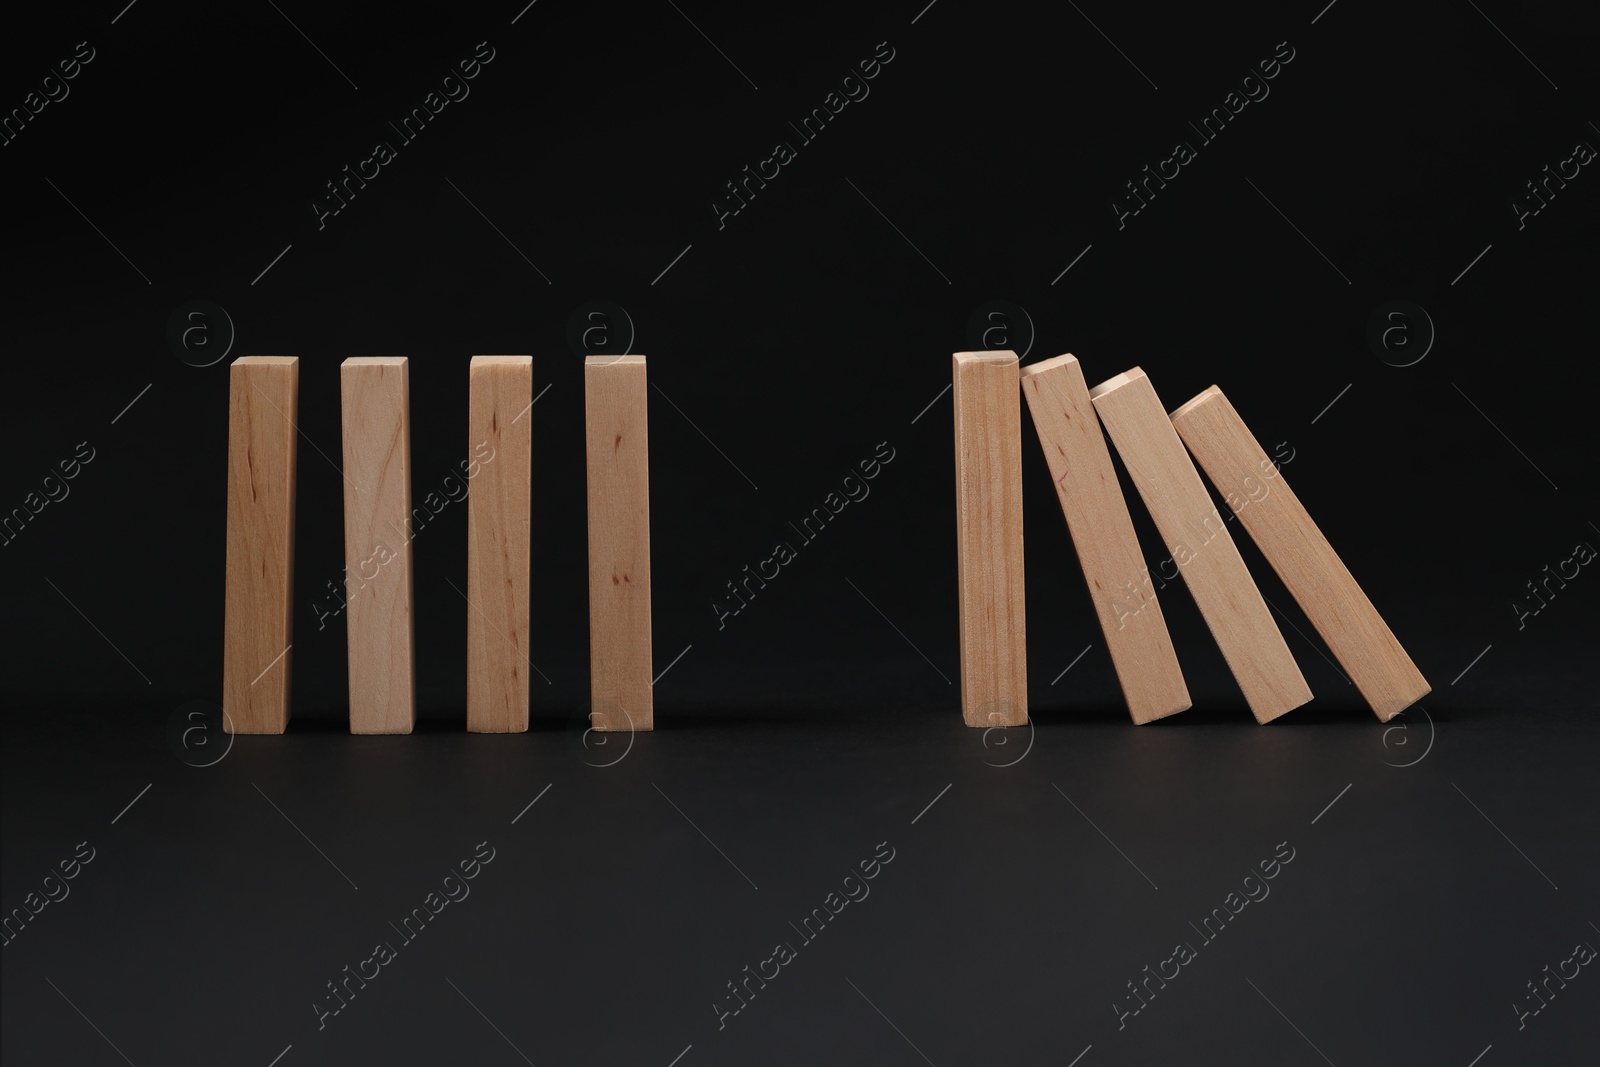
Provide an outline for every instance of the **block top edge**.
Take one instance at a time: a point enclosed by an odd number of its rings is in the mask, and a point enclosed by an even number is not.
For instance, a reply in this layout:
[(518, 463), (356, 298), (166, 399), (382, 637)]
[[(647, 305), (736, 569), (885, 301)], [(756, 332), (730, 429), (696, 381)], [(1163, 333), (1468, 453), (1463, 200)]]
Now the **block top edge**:
[(1140, 379), (1146, 379), (1146, 374), (1137, 366), (1106, 380), (1090, 389), (1090, 396), (1092, 400)]
[(1062, 366), (1078, 362), (1075, 357), (1069, 353), (1023, 366), (1019, 373), (1023, 377), (1055, 369)]

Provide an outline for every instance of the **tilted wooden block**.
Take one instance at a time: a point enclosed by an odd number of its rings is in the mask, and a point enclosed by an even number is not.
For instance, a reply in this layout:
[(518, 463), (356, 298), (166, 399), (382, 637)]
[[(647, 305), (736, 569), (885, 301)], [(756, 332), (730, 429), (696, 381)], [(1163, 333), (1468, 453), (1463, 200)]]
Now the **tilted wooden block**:
[(290, 708), (293, 562), (296, 488), (298, 361), (295, 357), (244, 356), (230, 365), (223, 689), (224, 728), (230, 733), (269, 734), (285, 732)]
[(1214, 385), (1172, 413), (1171, 420), (1182, 439), (1381, 721), (1388, 721), (1432, 690), (1222, 391)]
[(1091, 389), (1093, 403), (1240, 687), (1255, 718), (1263, 724), (1308, 701), (1312, 694), (1208, 493), (1147, 376), (1136, 367)]
[(964, 723), (972, 727), (1020, 726), (1028, 722), (1025, 633), (1025, 605), (1018, 357), (1010, 350), (956, 353), (952, 359), (957, 522), (960, 683)]
[(344, 360), (341, 369), (350, 725), (351, 733), (410, 733), (415, 722), (408, 361), (405, 357), (359, 357)]
[(591, 705), (590, 727), (604, 731), (653, 730), (646, 361), (643, 355), (585, 357)]
[(1139, 544), (1080, 365), (1072, 355), (1064, 355), (1020, 368), (1022, 387), (1132, 720), (1140, 725), (1184, 710), (1192, 705), (1160, 606), (1148, 581)]
[(530, 520), (532, 361), (530, 356), (474, 356), (470, 364), (468, 496), (467, 730), (474, 732), (520, 732), (528, 730), (531, 663), (529, 645), (530, 599)]

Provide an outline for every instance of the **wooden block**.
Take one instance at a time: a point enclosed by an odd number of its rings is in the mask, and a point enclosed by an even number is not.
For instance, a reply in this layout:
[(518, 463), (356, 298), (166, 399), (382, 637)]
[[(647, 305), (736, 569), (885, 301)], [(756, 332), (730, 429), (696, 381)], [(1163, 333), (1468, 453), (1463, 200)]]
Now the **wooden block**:
[(1222, 391), (1214, 385), (1172, 413), (1171, 420), (1182, 439), (1381, 721), (1389, 720), (1432, 690)]
[(1025, 606), (1018, 357), (1011, 351), (956, 352), (952, 362), (956, 483), (961, 701), (965, 724), (974, 727), (1019, 726), (1028, 722), (1026, 677)]
[(294, 357), (249, 356), (236, 359), (230, 366), (223, 687), (224, 728), (231, 733), (258, 734), (284, 733), (288, 722), (291, 673), (293, 558), (296, 490), (298, 359)]
[(415, 721), (408, 361), (405, 357), (346, 358), (341, 367), (350, 723), (351, 733), (410, 733)]
[(1020, 368), (1022, 387), (1133, 722), (1140, 724), (1180, 712), (1192, 705), (1161, 609), (1149, 584), (1138, 541), (1079, 362), (1069, 354)]
[(1267, 722), (1308, 701), (1312, 695), (1261, 595), (1148, 378), (1138, 367), (1105, 381), (1090, 391), (1093, 404), (1136, 486), (1258, 722)]
[(646, 361), (643, 355), (585, 357), (585, 385), (587, 458), (589, 603), (590, 617), (591, 728), (599, 731), (653, 730)]
[(531, 663), (529, 645), (531, 420), (527, 413), (532, 401), (532, 359), (528, 356), (474, 356), (470, 366), (468, 497), (467, 730), (474, 732), (520, 732), (528, 730)]

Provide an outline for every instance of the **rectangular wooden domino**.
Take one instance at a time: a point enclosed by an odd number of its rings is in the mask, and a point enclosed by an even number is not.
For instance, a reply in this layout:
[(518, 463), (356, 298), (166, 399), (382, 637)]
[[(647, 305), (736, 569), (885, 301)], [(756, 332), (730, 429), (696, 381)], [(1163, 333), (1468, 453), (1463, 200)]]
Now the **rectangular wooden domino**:
[(520, 732), (528, 730), (532, 665), (529, 647), (530, 599), (531, 449), (532, 359), (528, 356), (474, 356), (469, 373), (469, 455), (465, 472), (468, 478), (467, 673), (467, 730), (474, 732)]
[(351, 733), (410, 733), (415, 721), (408, 360), (404, 357), (358, 357), (344, 360), (341, 367), (348, 649)]
[(1387, 721), (1430, 692), (1431, 688), (1220, 388), (1212, 386), (1173, 412), (1170, 419), (1182, 439), (1380, 720)]
[(296, 490), (298, 365), (297, 357), (248, 356), (236, 359), (230, 366), (223, 684), (224, 729), (229, 733), (272, 734), (285, 732), (290, 711), (293, 564)]
[(1092, 402), (1107, 430), (1258, 722), (1267, 722), (1308, 701), (1312, 695), (1269, 610), (1146, 374), (1136, 367), (1091, 389)]
[(965, 724), (974, 727), (1018, 726), (1027, 723), (1026, 651), (1019, 381), (1018, 357), (1010, 350), (955, 353), (952, 364), (956, 485), (961, 702)]
[(1137, 536), (1079, 363), (1070, 353), (1020, 368), (1023, 391), (1131, 717), (1138, 725), (1180, 712), (1192, 705), (1161, 609), (1147, 575)]
[(605, 731), (653, 730), (653, 719), (646, 359), (641, 355), (586, 357), (584, 370), (587, 456), (587, 503), (590, 632), (591, 728)]

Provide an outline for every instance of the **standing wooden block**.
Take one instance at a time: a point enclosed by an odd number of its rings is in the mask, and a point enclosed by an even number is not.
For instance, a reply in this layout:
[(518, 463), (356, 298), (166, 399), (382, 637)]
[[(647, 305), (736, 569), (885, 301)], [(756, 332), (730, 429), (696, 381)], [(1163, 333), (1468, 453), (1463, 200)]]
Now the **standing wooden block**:
[(588, 506), (587, 510), (591, 663), (591, 728), (608, 731), (653, 730), (646, 361), (643, 355), (585, 357), (585, 382)]
[(347, 358), (341, 366), (350, 722), (351, 733), (410, 733), (415, 722), (412, 582), (408, 359), (404, 357)]
[(1265, 723), (1308, 701), (1312, 695), (1261, 595), (1148, 378), (1138, 367), (1101, 383), (1091, 391), (1093, 403), (1239, 685), (1256, 720)]
[(1171, 420), (1180, 436), (1381, 721), (1389, 720), (1432, 690), (1224, 394), (1214, 385), (1172, 413)]
[(974, 727), (1018, 726), (1028, 722), (1025, 635), (1025, 605), (1018, 357), (1010, 350), (956, 353), (952, 359), (956, 484), (961, 700), (965, 724)]
[(467, 620), (467, 730), (474, 732), (520, 732), (528, 730), (531, 663), (529, 645), (531, 420), (527, 413), (532, 401), (532, 359), (528, 356), (474, 356), (470, 364), (468, 537)]
[(1023, 390), (1132, 719), (1138, 725), (1185, 710), (1192, 705), (1160, 606), (1150, 585), (1137, 538), (1080, 365), (1072, 355), (1064, 355), (1020, 369)]
[(291, 607), (296, 487), (298, 360), (294, 357), (249, 356), (236, 359), (230, 366), (223, 687), (224, 728), (230, 733), (269, 734), (285, 732), (289, 715), (292, 620)]

